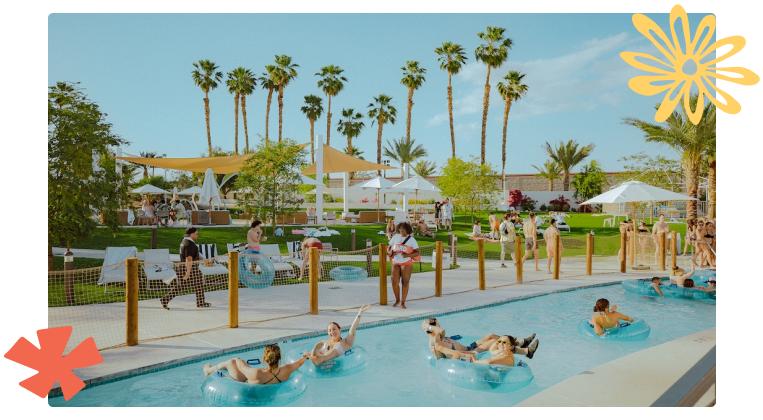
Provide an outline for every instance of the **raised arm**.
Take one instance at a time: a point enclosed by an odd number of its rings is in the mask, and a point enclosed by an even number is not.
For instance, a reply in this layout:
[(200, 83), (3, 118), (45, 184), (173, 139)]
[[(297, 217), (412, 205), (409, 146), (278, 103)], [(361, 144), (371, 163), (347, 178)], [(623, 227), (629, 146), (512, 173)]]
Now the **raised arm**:
[(307, 359), (309, 358), (309, 354), (308, 352), (304, 352), (301, 358), (294, 362), (281, 366), (282, 369), (284, 369), (290, 374), (292, 373), (302, 366)]
[(369, 304), (368, 305), (364, 305), (360, 308), (358, 313), (351, 326), (347, 336), (345, 338), (345, 342), (348, 350), (354, 343), (356, 330), (360, 322), (361, 314), (367, 310), (372, 306)]
[(692, 260), (692, 268), (690, 272), (685, 274), (681, 276), (682, 281), (687, 279), (691, 277), (694, 273), (695, 275), (695, 266)]

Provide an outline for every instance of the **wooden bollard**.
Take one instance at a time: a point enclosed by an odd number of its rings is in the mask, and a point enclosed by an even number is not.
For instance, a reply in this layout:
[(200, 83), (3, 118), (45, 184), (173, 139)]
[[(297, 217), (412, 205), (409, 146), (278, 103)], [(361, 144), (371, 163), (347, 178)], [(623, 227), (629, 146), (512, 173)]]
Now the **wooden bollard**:
[(436, 241), (435, 248), (435, 297), (442, 297), (442, 281), (443, 259), (443, 241)]
[(667, 232), (660, 232), (659, 244), (660, 248), (659, 257), (660, 258), (659, 265), (661, 272), (666, 270), (665, 264), (666, 266), (666, 246)]
[(379, 243), (379, 285), (380, 305), (385, 306), (387, 305), (387, 244), (383, 243)]
[(477, 242), (478, 242), (478, 270), (479, 290), (485, 290), (486, 286), (485, 285), (485, 264), (484, 243), (484, 239), (479, 238)]
[(126, 304), (126, 346), (134, 346), (138, 344), (138, 295), (139, 291), (138, 286), (138, 261), (136, 257), (126, 259), (126, 292), (125, 296)]
[(620, 267), (620, 273), (626, 273), (627, 253), (627, 232), (623, 232), (621, 235), (621, 244)]
[(594, 249), (594, 235), (590, 233), (587, 234), (586, 257), (586, 275), (592, 275), (592, 260)]
[(238, 326), (239, 282), (239, 251), (231, 251), (229, 254), (229, 267), (228, 300), (229, 328), (237, 328)]
[(554, 260), (553, 279), (559, 279), (560, 268), (561, 248), (561, 238), (559, 234), (556, 234), (556, 239), (554, 249), (555, 256)]
[(677, 232), (673, 231), (671, 233), (671, 267), (676, 267), (677, 265), (677, 255), (678, 251), (677, 238)]
[(635, 259), (637, 251), (636, 241), (636, 237), (635, 232), (631, 232), (629, 240), (629, 264), (632, 266), (636, 265), (635, 264)]
[(318, 290), (319, 268), (318, 266), (319, 262), (319, 257), (318, 248), (311, 246), (309, 254), (309, 295), (310, 315), (318, 315)]
[(451, 254), (452, 258), (452, 263), (454, 266), (457, 265), (457, 246), (458, 238), (459, 237), (455, 236), (452, 239), (452, 250)]
[(517, 258), (516, 265), (516, 274), (517, 284), (523, 284), (523, 244), (521, 236), (515, 236), (515, 244), (516, 248), (515, 250), (515, 254)]
[(68, 249), (64, 256), (64, 286), (66, 305), (74, 305), (76, 301), (75, 295), (74, 280), (74, 276), (72, 272), (74, 269), (73, 253)]

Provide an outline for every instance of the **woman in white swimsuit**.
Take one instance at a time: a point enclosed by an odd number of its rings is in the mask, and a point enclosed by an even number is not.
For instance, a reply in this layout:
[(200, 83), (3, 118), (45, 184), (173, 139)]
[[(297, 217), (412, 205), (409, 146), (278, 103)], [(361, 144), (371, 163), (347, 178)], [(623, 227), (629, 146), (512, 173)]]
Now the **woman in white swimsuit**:
[(332, 322), (327, 326), (327, 331), (329, 338), (316, 344), (308, 356), (312, 363), (317, 366), (329, 360), (343, 356), (345, 352), (353, 346), (355, 339), (355, 333), (360, 321), (361, 315), (363, 312), (369, 309), (372, 305), (363, 305), (360, 309), (346, 337), (343, 340), (340, 335), (341, 331), (339, 324)]

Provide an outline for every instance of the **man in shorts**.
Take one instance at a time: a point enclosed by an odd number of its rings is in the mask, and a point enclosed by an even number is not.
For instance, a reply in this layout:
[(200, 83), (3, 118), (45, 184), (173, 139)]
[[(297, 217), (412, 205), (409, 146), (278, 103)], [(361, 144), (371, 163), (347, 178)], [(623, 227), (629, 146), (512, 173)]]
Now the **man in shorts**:
[(535, 271), (541, 271), (538, 266), (538, 250), (539, 252), (538, 244), (536, 238), (537, 233), (536, 220), (536, 216), (534, 212), (529, 212), (530, 219), (531, 220), (523, 225), (523, 229), (525, 237), (525, 248), (526, 252), (523, 258), (523, 265), (529, 255), (529, 251), (532, 250), (535, 262)]
[[(445, 336), (445, 331), (440, 325), (436, 318), (428, 318), (422, 322), (422, 328), (429, 337), (429, 347), (434, 356), (439, 359), (448, 356), (446, 354), (439, 352), (434, 349), (435, 343), (435, 335), (441, 335), (440, 344), (456, 351), (467, 353), (476, 354), (491, 350), (500, 335), (489, 334), (468, 345), (463, 344), (454, 339)], [(538, 340), (533, 341), (536, 335), (534, 332), (530, 337), (519, 339), (513, 353), (526, 355), (531, 360), (538, 346)]]
[[(559, 235), (559, 231), (556, 226), (557, 220), (551, 217), (550, 221), (550, 226), (545, 230), (543, 235), (546, 243), (548, 270), (548, 274), (552, 274), (551, 267), (553, 257), (554, 258), (558, 258), (560, 262), (561, 255), (557, 256), (555, 251), (556, 241), (561, 239)], [(562, 245), (560, 242), (560, 250), (564, 250)]]
[(502, 217), (502, 221), (499, 227), (501, 251), (501, 267), (504, 268), (508, 267), (504, 264), (504, 259), (506, 252), (509, 252), (512, 260), (516, 267), (515, 246), (515, 231), (514, 224), (509, 219), (509, 214), (505, 213)]
[(656, 264), (659, 260), (660, 248), (660, 237), (662, 232), (669, 233), (669, 227), (665, 220), (664, 214), (660, 214), (658, 222), (654, 224), (652, 233), (655, 245), (655, 249), (654, 260)]

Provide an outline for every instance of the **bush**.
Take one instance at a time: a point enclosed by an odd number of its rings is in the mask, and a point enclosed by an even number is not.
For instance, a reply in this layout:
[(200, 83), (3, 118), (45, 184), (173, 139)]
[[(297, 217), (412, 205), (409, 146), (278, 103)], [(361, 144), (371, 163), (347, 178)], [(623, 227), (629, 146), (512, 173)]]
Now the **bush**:
[(391, 199), (393, 200), (390, 200), (390, 204), (395, 204), (396, 206), (397, 202), (395, 199)]
[(565, 210), (564, 209), (566, 205), (568, 211), (570, 207), (570, 200), (565, 198), (564, 195), (560, 195), (558, 198), (550, 201), (549, 204), (554, 205), (555, 208), (554, 211), (567, 211)]
[(330, 195), (324, 195), (324, 202), (328, 203), (332, 203), (334, 202), (334, 198)]
[(509, 193), (509, 198), (508, 203), (510, 207), (519, 208), (523, 199), (523, 196), (520, 190), (511, 190)]
[(339, 203), (343, 203), (344, 201), (342, 197), (338, 197), (334, 199), (334, 202)]
[(545, 211), (547, 210), (547, 206), (544, 204), (543, 203), (540, 207), (540, 211)]
[(532, 199), (528, 196), (523, 196), (521, 201), (518, 205), (525, 211), (530, 211), (534, 210), (537, 203), (537, 201)]
[(566, 204), (562, 207), (562, 211), (566, 212), (569, 211), (570, 211), (570, 206), (567, 204)]
[(306, 202), (315, 203), (316, 201), (316, 195), (314, 194), (307, 194), (304, 196)]
[(435, 199), (430, 199), (428, 202), (428, 204), (435, 204)]

